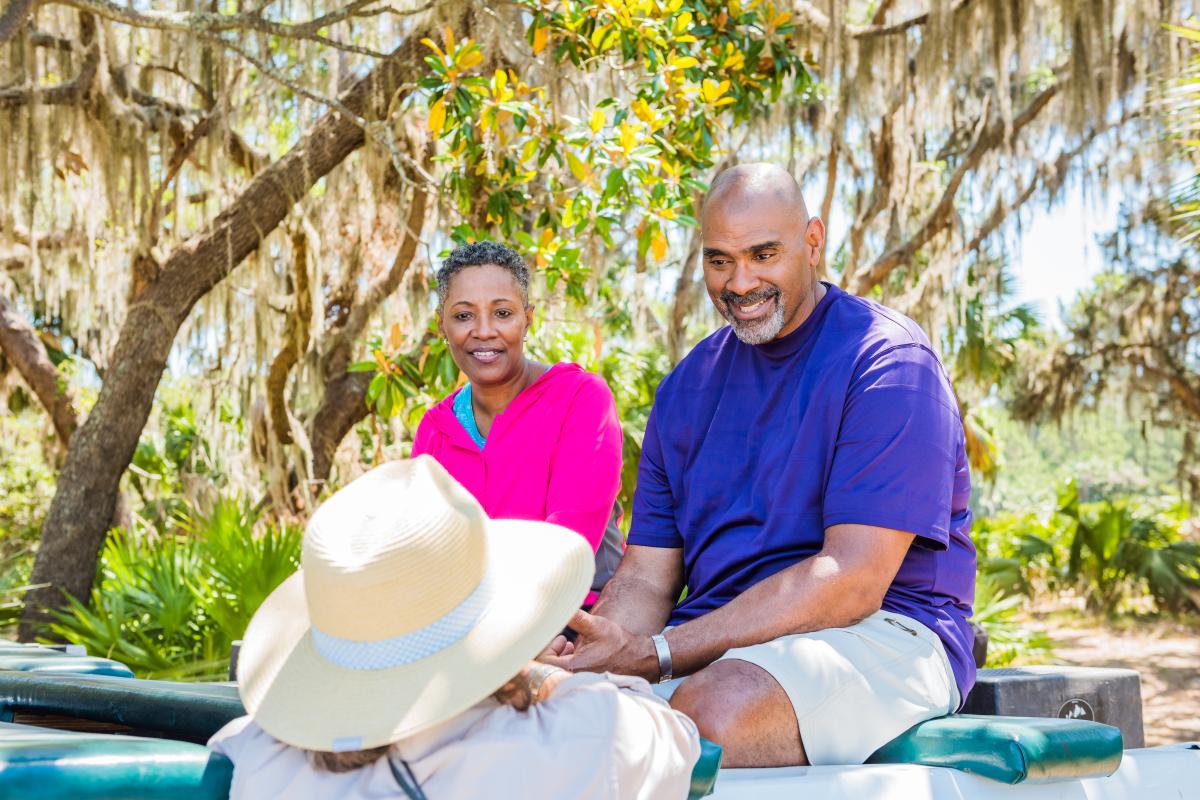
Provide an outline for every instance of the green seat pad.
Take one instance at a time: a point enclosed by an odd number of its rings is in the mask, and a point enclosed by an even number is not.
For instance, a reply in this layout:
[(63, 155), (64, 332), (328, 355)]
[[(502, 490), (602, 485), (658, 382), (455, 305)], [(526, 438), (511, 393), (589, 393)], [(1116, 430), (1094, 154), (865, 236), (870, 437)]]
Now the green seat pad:
[(953, 715), (930, 720), (916, 725), (872, 755), (867, 763), (886, 764), (916, 764), (957, 769), (1009, 784), (1075, 779), (1109, 775), (1116, 771), (1122, 759), (1122, 737), (1118, 728), (1090, 721), (1050, 718)]
[(125, 678), (131, 678), (134, 674), (128, 667), (118, 662), (105, 658), (86, 656), (68, 655), (52, 650), (41, 652), (17, 653), (9, 651), (0, 652), (0, 670), (11, 670), (29, 672), (65, 673), (79, 675), (98, 675)]
[(90, 675), (66, 675), (30, 672), (0, 672), (0, 719), (11, 721), (13, 712), (61, 715), (129, 726), (136, 729), (157, 732), (169, 738), (202, 743), (229, 721), (245, 713), (235, 686), (209, 683), (185, 683)]
[(125, 736), (56, 731), (31, 726), (0, 723), (0, 797), (48, 800), (113, 800), (135, 798), (142, 800), (221, 800), (228, 797), (233, 765), (224, 756), (213, 753), (201, 745), (176, 741)]
[(0, 670), (65, 673), (84, 675), (104, 675), (129, 678), (133, 676), (133, 672), (125, 665), (112, 659), (82, 655), (67, 654), (60, 650), (34, 645), (28, 645), (0, 640)]
[(722, 747), (706, 739), (701, 738), (701, 751), (700, 756), (693, 769), (688, 800), (698, 800), (712, 794), (719, 770), (722, 756)]

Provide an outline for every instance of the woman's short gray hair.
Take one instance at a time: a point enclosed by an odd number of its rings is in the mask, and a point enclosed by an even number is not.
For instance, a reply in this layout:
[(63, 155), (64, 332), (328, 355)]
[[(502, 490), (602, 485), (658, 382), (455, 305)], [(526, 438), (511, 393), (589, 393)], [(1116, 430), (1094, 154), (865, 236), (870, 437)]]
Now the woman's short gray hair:
[(489, 265), (494, 265), (509, 271), (518, 285), (524, 302), (529, 303), (529, 270), (522, 256), (513, 248), (495, 241), (484, 240), (463, 245), (453, 250), (443, 262), (436, 275), (437, 291), (439, 306), (443, 306), (447, 299), (450, 281), (453, 276), (467, 267)]

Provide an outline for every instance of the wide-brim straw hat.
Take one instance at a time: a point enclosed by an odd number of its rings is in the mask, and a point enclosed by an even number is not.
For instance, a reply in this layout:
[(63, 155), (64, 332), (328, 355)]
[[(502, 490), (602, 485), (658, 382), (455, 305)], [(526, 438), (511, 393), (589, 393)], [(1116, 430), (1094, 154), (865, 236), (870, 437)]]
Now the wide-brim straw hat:
[(264, 730), (282, 742), (309, 750), (348, 751), (387, 745), (448, 720), (493, 693), (550, 643), (586, 597), (594, 571), (593, 553), (579, 533), (545, 522), (489, 519), (474, 498), (433, 459), (425, 455), (411, 461), (392, 462), (371, 470), (329, 498), (314, 514), (304, 535), (301, 568), (266, 599), (250, 623), (239, 655), (240, 694), (247, 711)]

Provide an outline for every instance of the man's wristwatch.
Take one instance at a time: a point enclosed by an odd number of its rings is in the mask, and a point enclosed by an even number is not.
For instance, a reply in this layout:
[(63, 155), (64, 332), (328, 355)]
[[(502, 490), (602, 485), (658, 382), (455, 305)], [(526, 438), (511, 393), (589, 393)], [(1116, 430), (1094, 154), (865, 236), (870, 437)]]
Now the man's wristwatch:
[(654, 634), (650, 637), (654, 645), (658, 659), (659, 669), (659, 677), (658, 682), (661, 683), (671, 680), (673, 676), (673, 665), (670, 649), (664, 635), (660, 634)]

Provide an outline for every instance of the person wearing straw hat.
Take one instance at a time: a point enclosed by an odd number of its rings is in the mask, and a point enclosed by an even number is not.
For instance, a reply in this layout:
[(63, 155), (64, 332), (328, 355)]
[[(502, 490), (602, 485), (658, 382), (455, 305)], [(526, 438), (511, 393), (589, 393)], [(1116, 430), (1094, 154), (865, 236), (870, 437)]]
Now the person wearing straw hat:
[(240, 694), (249, 715), (228, 723), (208, 744), (235, 763), (230, 800), (283, 796), (290, 798), (459, 798), (481, 796), (536, 798), (684, 798), (700, 749), (696, 725), (656, 697), (642, 678), (571, 673), (533, 661), (578, 608), (591, 583), (595, 560), (586, 542), (547, 522), (488, 519), (476, 500), (430, 456), (380, 465), (333, 495), (313, 515), (304, 536), (300, 569), (269, 596), (250, 622), (239, 657)]

